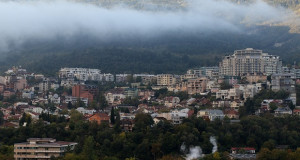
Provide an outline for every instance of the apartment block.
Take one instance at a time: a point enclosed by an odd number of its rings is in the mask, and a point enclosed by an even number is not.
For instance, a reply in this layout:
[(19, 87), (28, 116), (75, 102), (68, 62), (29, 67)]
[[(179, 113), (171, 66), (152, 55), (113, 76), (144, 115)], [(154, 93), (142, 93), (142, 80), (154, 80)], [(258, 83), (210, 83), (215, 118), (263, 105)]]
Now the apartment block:
[(295, 74), (289, 73), (285, 74), (274, 74), (271, 76), (271, 80), (272, 90), (275, 91), (283, 90), (288, 92), (290, 93), (294, 93), (295, 91)]
[(282, 63), (278, 56), (272, 55), (267, 54), (269, 53), (263, 53), (262, 50), (256, 50), (252, 48), (246, 48), (248, 49), (240, 50), (236, 50), (233, 55), (225, 56), (219, 65), (221, 75), (236, 76), (241, 76), (247, 74), (262, 73), (266, 75), (270, 75), (275, 73), (279, 73), (281, 71)]
[(65, 152), (73, 150), (77, 143), (74, 142), (56, 141), (56, 139), (48, 138), (30, 138), (26, 140), (28, 141), (27, 142), (19, 143), (14, 144), (14, 159), (17, 160), (38, 160), (42, 159), (45, 160), (49, 160), (53, 157), (58, 157), (63, 156)]
[(174, 75), (170, 74), (160, 74), (158, 75), (157, 76), (157, 85), (162, 86), (166, 86), (175, 85), (177, 80), (176, 81), (176, 77)]
[(202, 93), (206, 91), (207, 79), (208, 78), (202, 77), (204, 78), (199, 78), (189, 79), (187, 83), (187, 90), (188, 94), (198, 94)]

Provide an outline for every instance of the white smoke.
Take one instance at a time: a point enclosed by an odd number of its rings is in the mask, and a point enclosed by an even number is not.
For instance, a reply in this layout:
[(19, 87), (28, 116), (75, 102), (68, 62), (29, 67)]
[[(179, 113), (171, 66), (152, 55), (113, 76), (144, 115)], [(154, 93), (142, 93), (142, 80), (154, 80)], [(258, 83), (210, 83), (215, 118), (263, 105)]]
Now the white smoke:
[(188, 151), (187, 149), (184, 143), (183, 143), (180, 148), (181, 152), (182, 152), (187, 155), (184, 156), (186, 156), (185, 159), (187, 160), (191, 160), (201, 158), (203, 157), (202, 150), (200, 146), (190, 147)]
[(243, 28), (241, 22), (248, 24), (255, 24), (267, 21), (274, 23), (280, 22), (290, 15), (289, 11), (279, 8), (275, 8), (259, 0), (253, 4), (247, 5), (239, 5), (223, 0), (188, 0), (184, 10), (171, 10), (153, 11), (137, 10), (123, 5), (111, 8), (106, 8), (90, 4), (56, 0), (52, 1), (29, 1), (22, 0), (18, 1), (0, 1), (0, 48), (8, 47), (12, 43), (17, 45), (29, 40), (36, 39), (48, 40), (59, 36), (67, 39), (79, 34), (85, 34), (99, 38), (103, 41), (123, 38), (125, 39), (131, 36), (136, 36), (144, 38), (157, 36), (170, 31), (177, 33), (187, 32), (194, 33), (195, 31), (210, 32), (228, 31), (233, 32), (242, 32)]
[(213, 153), (217, 152), (218, 146), (217, 145), (216, 138), (214, 136), (210, 136), (210, 141), (212, 145), (213, 143), (213, 147), (212, 152)]
[(183, 143), (180, 148), (181, 152), (185, 153), (186, 151), (186, 147), (184, 143)]
[(186, 156), (186, 160), (191, 160), (201, 158), (203, 157), (202, 150), (200, 146), (195, 146), (197, 147), (190, 147), (190, 151)]

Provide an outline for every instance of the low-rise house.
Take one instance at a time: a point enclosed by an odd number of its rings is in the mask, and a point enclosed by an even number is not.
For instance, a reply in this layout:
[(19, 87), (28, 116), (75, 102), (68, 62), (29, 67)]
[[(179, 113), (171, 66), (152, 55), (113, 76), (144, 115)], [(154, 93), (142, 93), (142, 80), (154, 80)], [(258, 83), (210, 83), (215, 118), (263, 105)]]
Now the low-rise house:
[(171, 111), (167, 113), (162, 113), (154, 115), (153, 113), (154, 118), (158, 117), (162, 117), (169, 121), (173, 124), (175, 125), (180, 124), (182, 123), (183, 119), (188, 118), (190, 114), (189, 109), (181, 110), (176, 110), (178, 109)]
[(121, 104), (121, 100), (126, 98), (126, 95), (124, 94), (124, 90), (120, 88), (116, 88), (118, 89), (111, 90), (105, 93), (105, 96), (106, 100), (109, 104), (113, 104), (116, 105)]
[(82, 107), (78, 107), (80, 108), (75, 109), (82, 114), (87, 114), (92, 115), (97, 111), (93, 109), (88, 110), (90, 109), (86, 109)]
[(177, 110), (175, 110), (169, 113), (171, 117), (171, 123), (175, 125), (180, 124), (182, 123), (183, 119), (188, 118), (188, 113), (184, 112), (186, 111), (182, 112)]
[(219, 99), (224, 100), (228, 98), (229, 94), (229, 90), (218, 90), (220, 91), (216, 92), (216, 99)]
[(223, 108), (226, 107), (224, 108), (230, 107), (231, 103), (231, 101), (227, 100), (223, 100), (219, 101), (213, 101), (212, 105), (214, 109), (215, 108)]
[(244, 102), (239, 100), (234, 100), (236, 101), (232, 101), (230, 104), (230, 107), (236, 110), (237, 110), (241, 107), (244, 106)]
[(30, 90), (24, 90), (22, 93), (22, 98), (33, 99), (34, 97), (34, 92)]
[(231, 154), (229, 155), (230, 157), (230, 159), (239, 159), (244, 160), (242, 159), (249, 160), (255, 160), (256, 158), (255, 148), (249, 147), (245, 147), (241, 148), (231, 148)]
[(197, 117), (201, 117), (205, 119), (209, 119), (211, 121), (215, 121), (213, 120), (218, 119), (222, 120), (225, 116), (222, 110), (210, 109), (205, 109), (207, 110), (202, 110), (198, 111), (197, 116)]
[(109, 124), (110, 117), (105, 113), (97, 113), (93, 115), (88, 119), (90, 122), (96, 121), (94, 122), (97, 122), (100, 126), (100, 124), (105, 123)]
[(154, 119), (153, 117), (154, 124), (157, 124), (162, 121), (167, 121), (167, 119), (163, 117), (155, 117)]
[(40, 114), (45, 111), (43, 108), (39, 107), (32, 106), (28, 106), (28, 108), (26, 108), (25, 107), (24, 112), (32, 112)]
[(293, 112), (294, 115), (298, 115), (299, 117), (300, 113), (300, 109), (294, 109)]
[(132, 119), (132, 121), (135, 117), (135, 114), (127, 113), (120, 113), (120, 118), (121, 120), (126, 119)]
[(61, 102), (61, 98), (57, 95), (59, 94), (55, 94), (52, 96), (48, 96), (50, 97), (50, 101), (55, 104), (60, 104)]
[(170, 107), (174, 107), (178, 104), (180, 103), (180, 98), (178, 97), (174, 97), (170, 96), (172, 97), (166, 97), (164, 103), (165, 106)]
[(120, 124), (122, 131), (127, 132), (131, 132), (134, 126), (134, 120), (132, 119), (122, 119), (120, 122)]
[(13, 89), (5, 89), (3, 93), (4, 98), (8, 98), (16, 93), (15, 92)]
[(288, 107), (279, 107), (275, 110), (274, 111), (276, 116), (289, 115), (293, 114), (292, 113), (292, 110)]
[(226, 116), (231, 119), (239, 119), (239, 112), (233, 109), (230, 109), (225, 111), (225, 116)]

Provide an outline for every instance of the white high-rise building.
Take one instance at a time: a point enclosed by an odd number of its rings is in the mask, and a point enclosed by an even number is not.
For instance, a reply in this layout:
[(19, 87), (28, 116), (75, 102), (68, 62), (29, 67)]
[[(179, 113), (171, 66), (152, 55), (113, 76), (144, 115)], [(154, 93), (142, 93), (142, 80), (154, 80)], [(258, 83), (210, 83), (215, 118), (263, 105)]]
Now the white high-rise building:
[(101, 75), (101, 70), (97, 69), (83, 68), (61, 68), (59, 72), (59, 77), (62, 78), (73, 78), (75, 77), (80, 80), (84, 81), (91, 80), (96, 81), (100, 81)]
[(248, 49), (234, 51), (234, 54), (229, 56), (225, 56), (219, 65), (220, 67), (220, 74), (223, 75), (235, 76), (239, 76), (247, 74), (262, 73), (266, 75), (270, 75), (275, 73), (279, 73), (281, 71), (282, 63), (278, 56), (272, 55), (267, 54), (269, 53), (263, 53), (262, 50), (257, 50), (250, 48), (246, 48)]

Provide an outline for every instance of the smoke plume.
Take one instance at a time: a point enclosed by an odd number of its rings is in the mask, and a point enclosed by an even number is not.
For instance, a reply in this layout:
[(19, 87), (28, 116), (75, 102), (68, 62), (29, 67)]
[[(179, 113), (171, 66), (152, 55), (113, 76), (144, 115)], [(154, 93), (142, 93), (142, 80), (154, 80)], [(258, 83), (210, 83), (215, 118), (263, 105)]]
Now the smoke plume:
[(216, 152), (218, 148), (217, 144), (216, 139), (214, 136), (210, 136), (210, 140), (211, 144), (213, 144), (212, 154), (213, 153), (215, 153)]
[(186, 154), (185, 157), (186, 155), (185, 159), (188, 160), (197, 159), (203, 157), (202, 150), (200, 146), (190, 147), (187, 151), (187, 149), (184, 143), (183, 143), (180, 148), (182, 153)]

